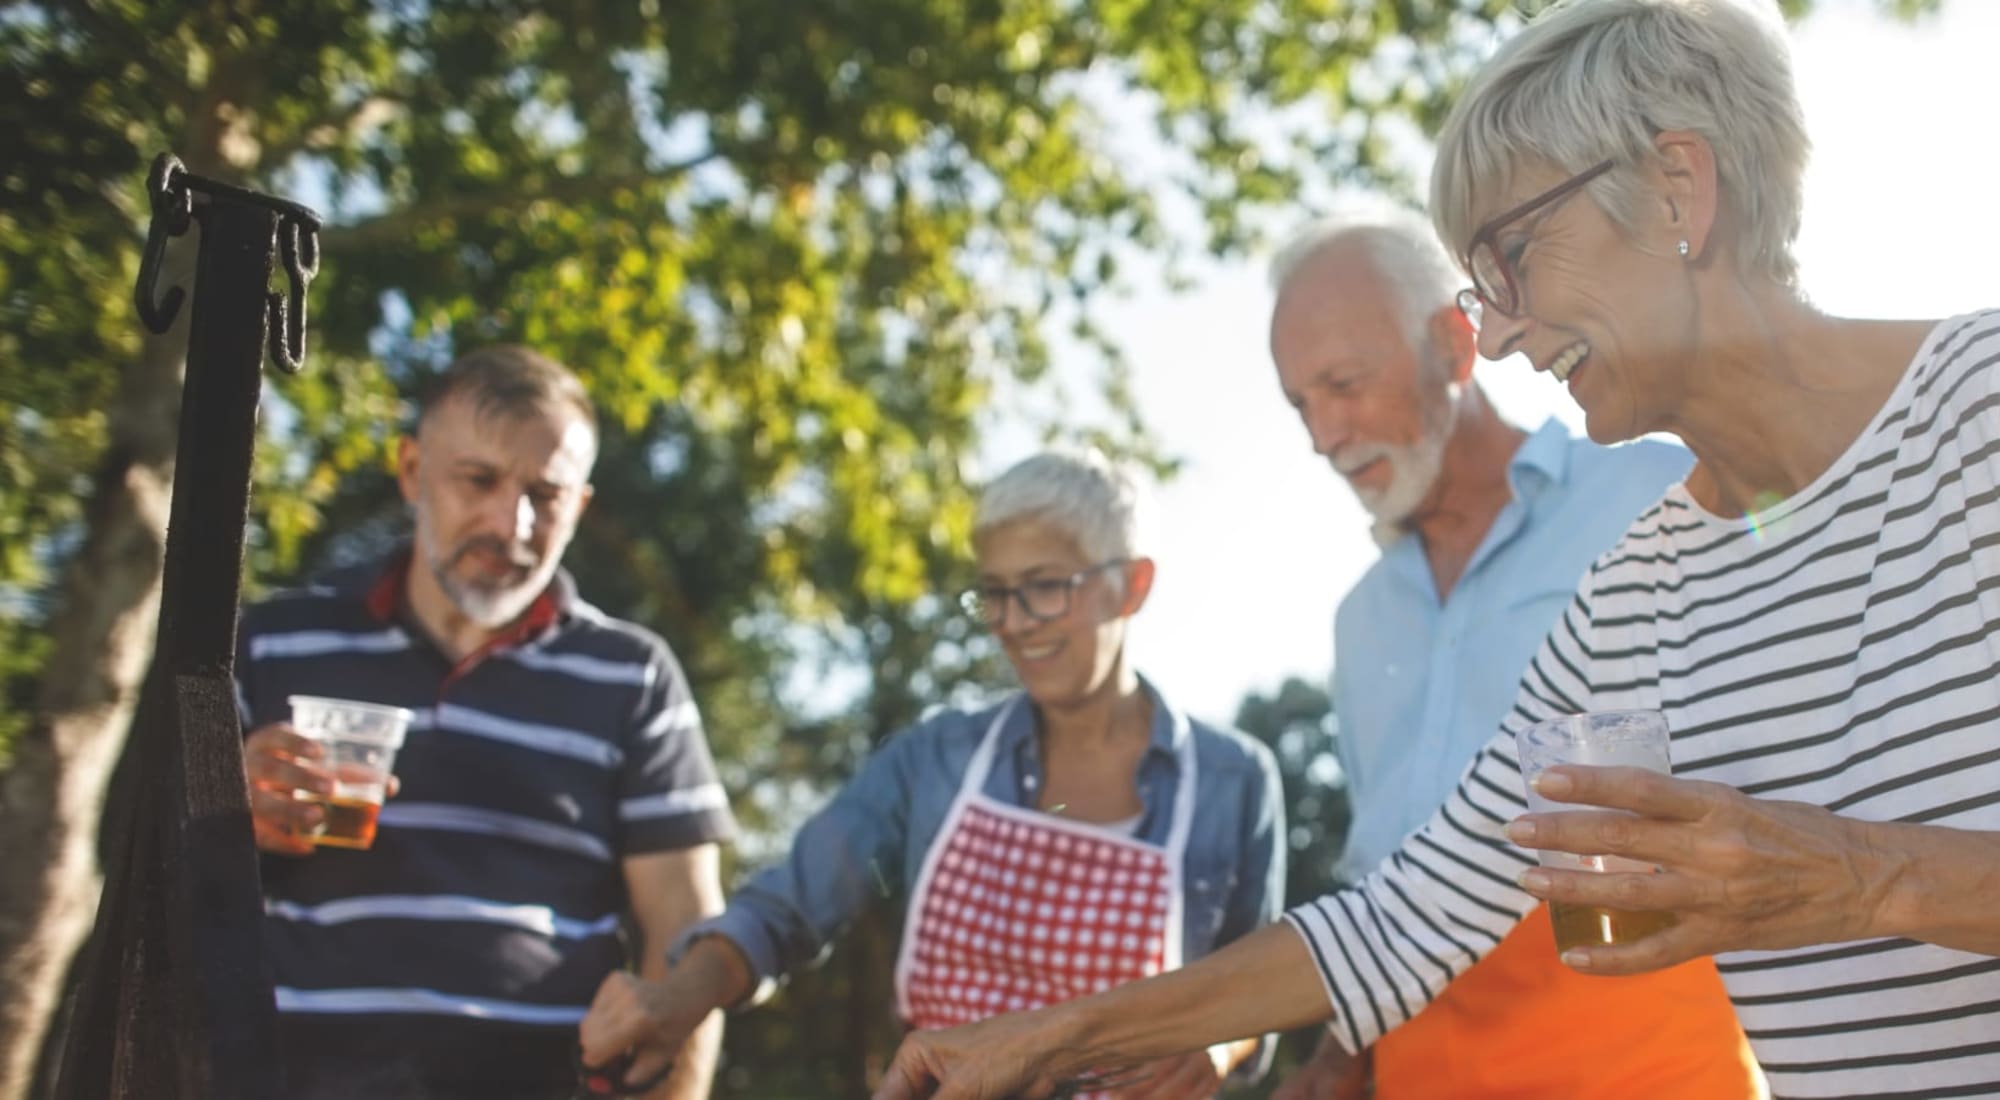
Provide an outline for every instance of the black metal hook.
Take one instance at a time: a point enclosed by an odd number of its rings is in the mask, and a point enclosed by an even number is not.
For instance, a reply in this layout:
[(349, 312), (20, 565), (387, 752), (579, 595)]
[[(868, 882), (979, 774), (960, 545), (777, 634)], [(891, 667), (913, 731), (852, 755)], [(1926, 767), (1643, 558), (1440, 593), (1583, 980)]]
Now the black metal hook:
[(273, 292), (268, 295), (267, 328), (270, 354), (275, 362), (288, 373), (297, 373), (302, 367), (305, 355), (306, 295), (311, 278), (318, 272), (317, 224), (288, 214), (279, 221), (278, 238), (281, 256), (287, 275), (287, 291), (283, 294)]
[(185, 292), (179, 287), (169, 287), (156, 299), (164, 266), (168, 240), (186, 233), (192, 218), (192, 194), (186, 183), (187, 174), (181, 162), (170, 153), (161, 153), (155, 160), (149, 173), (147, 187), (151, 216), (135, 292), (135, 305), (140, 319), (154, 334), (164, 334), (171, 326), (185, 298)]

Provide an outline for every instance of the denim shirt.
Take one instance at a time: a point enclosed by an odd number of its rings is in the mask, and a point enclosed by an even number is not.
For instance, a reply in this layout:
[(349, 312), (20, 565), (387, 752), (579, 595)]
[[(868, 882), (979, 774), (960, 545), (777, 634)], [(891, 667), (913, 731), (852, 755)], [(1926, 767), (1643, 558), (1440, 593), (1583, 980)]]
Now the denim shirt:
[(1666, 489), (1686, 475), (1693, 458), (1681, 447), (1646, 440), (1608, 448), (1574, 437), (1553, 418), (1521, 443), (1506, 469), (1511, 495), (1446, 599), (1440, 602), (1421, 540), (1409, 535), (1391, 544), (1340, 605), (1336, 618), (1332, 700), (1338, 723), (1337, 754), (1348, 781), (1354, 819), (1336, 873), (1345, 881), (1359, 881), (1441, 806), (1515, 700), (1522, 673), (1575, 594), (1583, 574)]
[[(755, 874), (732, 897), (725, 912), (689, 929), (673, 949), (676, 956), (701, 935), (723, 935), (741, 949), (758, 982), (751, 1004), (768, 996), (783, 977), (822, 958), (849, 923), (872, 904), (906, 905), (932, 842), (937, 838), (975, 750), (1003, 703), (977, 711), (946, 710), (892, 737), (871, 754), (851, 781), (797, 831), (788, 858)], [(1180, 735), (1195, 739), (1196, 805), (1184, 861), (1184, 961), (1192, 961), (1276, 918), (1282, 908), (1285, 871), (1283, 810), (1279, 776), (1270, 750), (1245, 735), (1189, 720)], [(1145, 808), (1134, 838), (1164, 847), (1172, 822), (1178, 777), (1176, 724), (1164, 698), (1147, 682), (1155, 704), (1151, 745), (1140, 761), (1136, 783)], [(1007, 719), (984, 793), (1005, 804), (1033, 808), (1044, 776), (1032, 707), (1020, 706)]]

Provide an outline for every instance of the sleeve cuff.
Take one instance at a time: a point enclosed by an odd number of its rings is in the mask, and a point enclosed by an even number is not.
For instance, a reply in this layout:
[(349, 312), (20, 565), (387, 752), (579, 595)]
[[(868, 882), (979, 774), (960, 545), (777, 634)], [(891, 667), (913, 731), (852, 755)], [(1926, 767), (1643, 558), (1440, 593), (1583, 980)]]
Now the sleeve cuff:
[(1357, 1030), (1357, 1022), (1345, 1008), (1345, 1004), (1325, 964), (1319, 960), (1320, 945), (1310, 930), (1302, 923), (1297, 910), (1289, 910), (1282, 915), (1283, 922), (1300, 937), (1315, 960), (1314, 969), (1319, 976), (1332, 1018), (1326, 1028), (1350, 1054), (1357, 1054), (1373, 1041), (1373, 1036), (1361, 1036)]
[(622, 853), (627, 855), (689, 848), (708, 843), (725, 843), (733, 840), (737, 833), (736, 824), (730, 811), (726, 808), (678, 814), (671, 816), (633, 819), (628, 817), (622, 821)]
[(695, 924), (680, 934), (667, 948), (667, 960), (670, 966), (677, 965), (697, 940), (711, 936), (725, 939), (741, 954), (751, 971), (754, 983), (750, 993), (738, 1002), (725, 1007), (732, 1013), (761, 1005), (774, 994), (780, 983), (776, 974), (778, 968), (775, 948), (754, 921), (731, 908), (716, 916)]

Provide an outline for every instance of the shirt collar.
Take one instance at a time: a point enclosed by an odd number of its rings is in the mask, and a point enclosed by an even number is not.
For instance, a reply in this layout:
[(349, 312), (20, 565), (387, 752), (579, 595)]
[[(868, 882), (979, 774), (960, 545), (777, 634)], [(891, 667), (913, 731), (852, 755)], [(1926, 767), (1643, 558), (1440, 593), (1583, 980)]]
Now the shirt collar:
[[(1506, 475), (1512, 499), (1518, 501), (1537, 494), (1549, 486), (1565, 484), (1569, 470), (1572, 437), (1567, 427), (1558, 419), (1550, 417), (1524, 440), (1509, 460)], [(1410, 532), (1402, 523), (1388, 524), (1377, 521), (1371, 525), (1370, 534), (1385, 557), (1399, 553), (1414, 553), (1421, 559), (1420, 542), (1405, 537)]]
[[(1154, 703), (1148, 755), (1161, 755), (1177, 763), (1180, 751), (1191, 734), (1189, 723), (1183, 720), (1153, 683), (1142, 674), (1139, 678), (1142, 689), (1150, 694)], [(1035, 739), (1034, 707), (1030, 703), (1016, 707), (1000, 732), (1001, 750), (1038, 756), (1039, 747)]]
[(1529, 436), (1517, 450), (1509, 463), (1507, 477), (1512, 495), (1518, 500), (1552, 485), (1565, 484), (1569, 470), (1572, 438), (1567, 426), (1552, 416)]

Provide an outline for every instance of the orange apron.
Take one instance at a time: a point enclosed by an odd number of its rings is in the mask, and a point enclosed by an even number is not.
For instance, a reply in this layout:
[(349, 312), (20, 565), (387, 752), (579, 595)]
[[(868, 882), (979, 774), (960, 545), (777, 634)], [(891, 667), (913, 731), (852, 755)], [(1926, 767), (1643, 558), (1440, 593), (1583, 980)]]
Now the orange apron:
[(1558, 962), (1547, 907), (1538, 905), (1497, 947), (1414, 1018), (1381, 1039), (1373, 1050), (1377, 1100), (1562, 1100), (1566, 1098), (1644, 1098), (1648, 1100), (1733, 1100), (1766, 1095), (1760, 1075), (1711, 961), (1703, 958), (1652, 974), (1619, 978), (1583, 976)]

